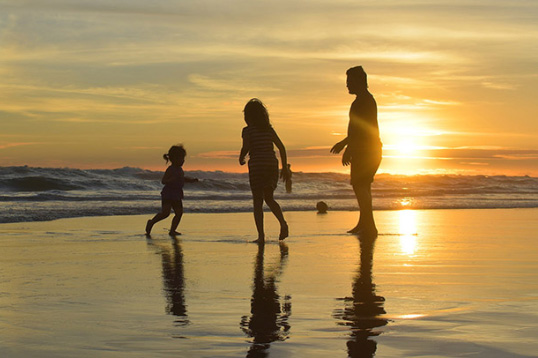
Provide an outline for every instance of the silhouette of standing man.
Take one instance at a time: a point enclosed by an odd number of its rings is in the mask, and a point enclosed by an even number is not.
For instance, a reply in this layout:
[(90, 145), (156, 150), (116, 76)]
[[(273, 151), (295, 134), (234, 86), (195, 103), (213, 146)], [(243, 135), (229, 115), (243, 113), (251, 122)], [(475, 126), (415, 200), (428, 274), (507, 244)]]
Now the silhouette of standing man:
[(350, 181), (357, 199), (360, 211), (360, 217), (357, 225), (347, 232), (367, 237), (377, 237), (377, 230), (373, 215), (371, 188), (371, 184), (381, 161), (382, 149), (382, 144), (379, 138), (379, 133), (377, 117), (377, 104), (372, 94), (368, 91), (367, 76), (361, 65), (347, 70), (347, 87), (350, 94), (355, 94), (356, 98), (350, 108), (349, 117), (348, 134), (346, 138), (333, 146), (330, 152), (337, 154), (346, 148), (341, 159), (344, 166), (351, 164), (350, 175)]

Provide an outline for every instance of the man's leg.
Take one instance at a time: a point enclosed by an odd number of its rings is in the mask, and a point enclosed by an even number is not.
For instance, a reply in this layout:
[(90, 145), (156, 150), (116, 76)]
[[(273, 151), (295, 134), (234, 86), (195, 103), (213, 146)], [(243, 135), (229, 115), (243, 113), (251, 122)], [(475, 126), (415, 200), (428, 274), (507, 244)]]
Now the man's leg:
[(354, 184), (353, 187), (356, 196), (360, 211), (360, 215), (358, 223), (354, 228), (349, 231), (351, 233), (362, 233), (366, 235), (377, 235), (377, 231), (373, 215), (372, 199), (371, 188), (371, 184), (370, 183), (366, 184)]

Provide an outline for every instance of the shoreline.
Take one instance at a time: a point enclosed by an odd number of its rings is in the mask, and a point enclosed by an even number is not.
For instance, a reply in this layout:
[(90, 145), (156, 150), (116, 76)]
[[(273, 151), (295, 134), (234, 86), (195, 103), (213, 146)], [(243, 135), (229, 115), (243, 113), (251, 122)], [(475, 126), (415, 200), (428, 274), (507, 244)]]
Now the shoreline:
[[(538, 206), (533, 205), (531, 206), (520, 206), (514, 207), (510, 206), (502, 207), (452, 207), (448, 208), (444, 207), (425, 207), (416, 208), (408, 207), (374, 209), (373, 212), (387, 212), (407, 210), (416, 211), (426, 211), (431, 210), (435, 211), (440, 210), (458, 211), (463, 210), (513, 210), (538, 209)], [(21, 221), (12, 221), (0, 222), (0, 228), (2, 225), (31, 223), (39, 223), (52, 222), (65, 219), (112, 217), (121, 217), (125, 216), (129, 217), (134, 216), (154, 216), (159, 210), (146, 213), (118, 214), (102, 215), (102, 214), (79, 216), (66, 216), (49, 219)], [(201, 214), (252, 214), (252, 210), (236, 211), (189, 211), (188, 208), (184, 208), (184, 215)], [(284, 214), (293, 212), (302, 213), (313, 213), (317, 214), (315, 208), (307, 210), (287, 210), (283, 207)], [(341, 213), (360, 213), (360, 209), (352, 210), (338, 210), (329, 208), (328, 212)], [(264, 213), (269, 214), (271, 213), (269, 209), (264, 206)], [(173, 215), (173, 211), (168, 219), (164, 220), (170, 220)]]

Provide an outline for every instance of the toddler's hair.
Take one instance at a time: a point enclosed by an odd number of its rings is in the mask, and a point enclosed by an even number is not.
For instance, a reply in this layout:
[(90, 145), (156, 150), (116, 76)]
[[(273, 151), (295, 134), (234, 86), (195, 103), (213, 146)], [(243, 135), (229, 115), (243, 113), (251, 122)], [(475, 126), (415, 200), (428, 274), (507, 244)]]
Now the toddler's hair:
[(173, 159), (184, 159), (186, 156), (186, 151), (182, 144), (177, 144), (179, 145), (174, 145), (169, 149), (168, 153), (164, 154), (163, 157), (166, 161), (166, 163), (167, 163)]

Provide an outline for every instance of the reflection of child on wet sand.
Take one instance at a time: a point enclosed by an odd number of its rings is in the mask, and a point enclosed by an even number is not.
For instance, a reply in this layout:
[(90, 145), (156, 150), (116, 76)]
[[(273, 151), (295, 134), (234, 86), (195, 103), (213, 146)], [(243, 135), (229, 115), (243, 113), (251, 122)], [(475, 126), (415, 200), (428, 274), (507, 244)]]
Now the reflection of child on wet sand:
[(146, 234), (150, 235), (153, 225), (169, 216), (172, 209), (175, 213), (169, 233), (171, 236), (180, 235), (176, 230), (180, 222), (183, 212), (183, 206), (182, 202), (183, 196), (183, 187), (185, 182), (197, 182), (199, 179), (185, 178), (182, 166), (185, 160), (186, 152), (182, 145), (173, 145), (170, 149), (163, 157), (168, 164), (170, 160), (171, 164), (167, 169), (161, 181), (164, 186), (161, 192), (162, 204), (162, 210), (151, 219), (147, 221), (146, 230)]
[(282, 163), (282, 169), (280, 177), (285, 180), (288, 176), (287, 156), (285, 148), (269, 121), (269, 116), (266, 107), (259, 99), (251, 99), (244, 108), (244, 118), (247, 126), (243, 128), (242, 134), (243, 144), (240, 152), (239, 163), (244, 166), (246, 154), (249, 154), (249, 181), (253, 197), (253, 207), (255, 222), (258, 233), (258, 239), (254, 242), (261, 243), (265, 242), (263, 215), (263, 202), (267, 204), (280, 223), (280, 231), (279, 240), (285, 239), (288, 235), (288, 226), (284, 218), (281, 208), (273, 196), (279, 178), (278, 167), (278, 161), (275, 154), (273, 144), (279, 149)]

